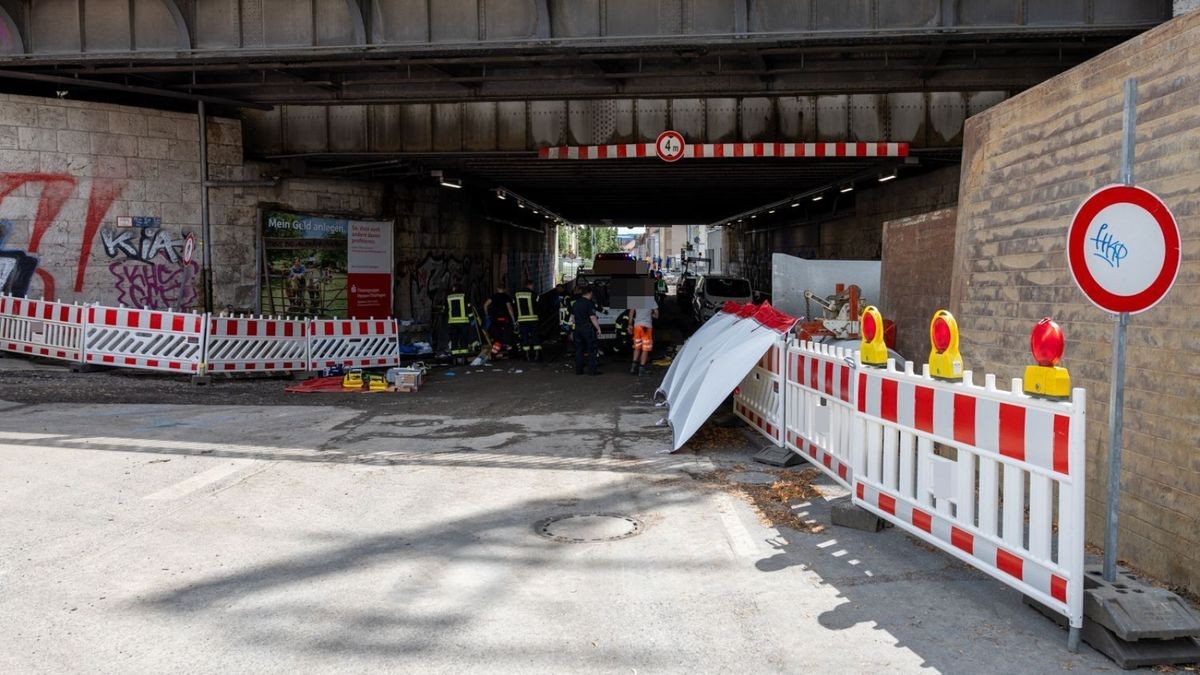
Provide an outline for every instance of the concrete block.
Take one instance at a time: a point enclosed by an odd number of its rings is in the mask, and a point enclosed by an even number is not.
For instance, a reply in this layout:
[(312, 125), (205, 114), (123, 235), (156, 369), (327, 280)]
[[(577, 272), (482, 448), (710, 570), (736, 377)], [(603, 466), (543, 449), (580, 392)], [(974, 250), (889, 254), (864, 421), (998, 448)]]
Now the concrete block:
[(37, 107), (33, 104), (12, 101), (0, 105), (0, 125), (9, 125), (23, 127), (37, 127)]
[(114, 133), (141, 136), (146, 135), (147, 127), (146, 116), (138, 112), (128, 112), (108, 111), (109, 132)]
[(176, 180), (186, 182), (198, 182), (200, 173), (198, 163), (194, 162), (181, 162), (170, 160), (159, 160), (159, 174), (161, 180)]
[(44, 129), (66, 129), (68, 124), (67, 113), (67, 109), (59, 106), (46, 106), (44, 105), (37, 108), (38, 116), (38, 126)]
[(133, 136), (102, 133), (97, 133), (90, 136), (91, 152), (96, 155), (105, 155), (127, 157), (138, 157), (138, 139)]
[(56, 133), (57, 151), (67, 153), (91, 153), (91, 147), (89, 133), (84, 131), (58, 130)]
[(135, 178), (151, 181), (159, 180), (159, 161), (154, 159), (134, 158), (127, 158), (126, 162), (128, 174), (131, 178)]
[(11, 126), (0, 126), (0, 149), (17, 149), (19, 142), (19, 127)]
[(147, 117), (147, 126), (145, 135), (154, 138), (162, 138), (171, 139), (175, 138), (175, 124), (173, 119), (169, 117), (159, 116)]
[(1094, 564), (1085, 566), (1086, 584), (1084, 607), (1085, 615), (1114, 633), (1120, 640), (1133, 641), (1147, 639), (1167, 639), (1200, 635), (1200, 619), (1177, 594), (1155, 587), (1122, 569), (1118, 570), (1117, 578), (1112, 582), (1104, 581), (1101, 566)]
[(172, 141), (166, 138), (140, 137), (138, 140), (138, 150), (137, 157), (145, 159), (172, 159), (171, 150), (170, 145)]
[(198, 141), (189, 140), (168, 140), (170, 159), (178, 161), (191, 161), (198, 162), (200, 157)]
[(40, 153), (35, 151), (21, 150), (10, 150), (0, 153), (0, 172), (9, 173), (30, 173), (40, 171)]
[(18, 148), (24, 150), (49, 151), (57, 151), (57, 141), (55, 129), (44, 129), (32, 127), (20, 127), (18, 130)]
[(39, 157), (40, 170), (44, 173), (52, 173), (56, 174), (67, 173), (71, 173), (69, 155), (65, 153), (53, 152), (40, 152)]
[(877, 532), (883, 529), (884, 521), (868, 511), (853, 504), (847, 497), (831, 505), (830, 513), (832, 524), (844, 527), (870, 532)]
[(93, 132), (107, 132), (109, 128), (108, 116), (106, 111), (87, 108), (71, 109), (67, 111), (69, 129), (73, 130)]
[(124, 157), (116, 156), (102, 156), (95, 159), (93, 163), (93, 170), (92, 174), (97, 177), (110, 178), (126, 178), (128, 175), (126, 161)]

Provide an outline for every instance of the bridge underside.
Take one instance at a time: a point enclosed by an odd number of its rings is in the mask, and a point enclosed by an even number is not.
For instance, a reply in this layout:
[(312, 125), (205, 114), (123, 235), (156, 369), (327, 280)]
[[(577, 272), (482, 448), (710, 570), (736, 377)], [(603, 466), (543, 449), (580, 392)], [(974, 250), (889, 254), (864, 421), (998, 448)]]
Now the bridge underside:
[(245, 117), (248, 156), (282, 161), (296, 174), (395, 179), (444, 171), (475, 186), (516, 190), (579, 222), (713, 222), (774, 199), (893, 168), (894, 160), (745, 160), (545, 162), (535, 150), (544, 146), (648, 142), (665, 129), (679, 130), (689, 143), (885, 141), (908, 143), (919, 163), (902, 168), (901, 179), (955, 160), (965, 118), (1081, 62), (1170, 17), (1170, 1), (1088, 0), (1037, 4), (1019, 0), (842, 0), (310, 0), (62, 0), (51, 2), (0, 0), (0, 82), (6, 91), (187, 108), (204, 99), (212, 113)]

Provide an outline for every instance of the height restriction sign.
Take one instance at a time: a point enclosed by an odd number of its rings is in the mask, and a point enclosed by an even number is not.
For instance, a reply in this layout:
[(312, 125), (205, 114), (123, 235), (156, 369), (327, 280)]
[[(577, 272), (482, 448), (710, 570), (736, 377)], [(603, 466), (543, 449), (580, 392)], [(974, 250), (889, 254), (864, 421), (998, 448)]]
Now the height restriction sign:
[(656, 140), (655, 149), (657, 156), (664, 161), (669, 162), (674, 162), (683, 157), (686, 145), (684, 139), (680, 133), (672, 130), (668, 130), (661, 133)]
[(1178, 225), (1167, 206), (1153, 192), (1130, 185), (1111, 185), (1094, 192), (1077, 210), (1068, 231), (1067, 254), (1069, 267), (1075, 282), (1092, 303), (1111, 313), (1139, 313), (1152, 307), (1166, 295), (1175, 281), (1180, 265), (1181, 251)]

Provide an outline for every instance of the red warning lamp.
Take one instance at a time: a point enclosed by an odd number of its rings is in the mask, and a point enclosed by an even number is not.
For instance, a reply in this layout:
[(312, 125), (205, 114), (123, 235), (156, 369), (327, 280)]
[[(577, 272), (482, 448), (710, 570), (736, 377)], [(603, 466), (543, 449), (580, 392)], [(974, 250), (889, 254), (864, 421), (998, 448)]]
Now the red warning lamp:
[(1070, 399), (1071, 389), (1069, 372), (1065, 368), (1058, 366), (1064, 351), (1065, 339), (1061, 327), (1049, 317), (1045, 317), (1036, 324), (1031, 333), (1030, 346), (1032, 354), (1038, 365), (1026, 367), (1022, 390), (1028, 395), (1060, 400)]
[(878, 327), (873, 313), (865, 313), (862, 318), (861, 326), (862, 328), (863, 339), (867, 342), (873, 342), (878, 331)]
[(1031, 350), (1035, 360), (1040, 366), (1047, 367), (1057, 366), (1064, 352), (1065, 340), (1061, 327), (1049, 317), (1045, 317), (1036, 324), (1031, 334), (1030, 342)]
[(959, 336), (957, 323), (953, 315), (945, 310), (938, 310), (931, 319), (929, 330), (931, 349), (928, 363), (930, 376), (936, 379), (957, 382), (963, 380), (963, 361), (959, 349)]
[(934, 317), (932, 329), (932, 340), (935, 350), (939, 353), (943, 353), (951, 346), (952, 338), (952, 331), (950, 326), (943, 316), (939, 314)]

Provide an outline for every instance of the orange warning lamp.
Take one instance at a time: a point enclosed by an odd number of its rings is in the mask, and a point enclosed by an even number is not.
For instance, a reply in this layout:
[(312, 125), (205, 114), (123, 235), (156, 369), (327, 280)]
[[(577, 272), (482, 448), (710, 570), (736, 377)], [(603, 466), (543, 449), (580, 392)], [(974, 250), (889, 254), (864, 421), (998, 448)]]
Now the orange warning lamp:
[(1049, 317), (1045, 317), (1034, 326), (1030, 339), (1030, 348), (1037, 365), (1026, 367), (1023, 385), (1024, 392), (1029, 395), (1061, 400), (1070, 398), (1071, 388), (1069, 372), (1066, 368), (1058, 366), (1065, 347), (1065, 340), (1061, 327)]
[(882, 367), (886, 366), (888, 359), (888, 354), (884, 339), (884, 324), (881, 314), (875, 306), (869, 306), (864, 309), (860, 319), (860, 331), (861, 335), (860, 352), (860, 360), (863, 366)]
[(945, 310), (938, 310), (934, 315), (930, 325), (930, 338), (932, 346), (928, 363), (931, 376), (937, 379), (952, 381), (961, 381), (963, 377), (963, 362), (959, 349), (959, 333), (956, 321), (952, 314)]

